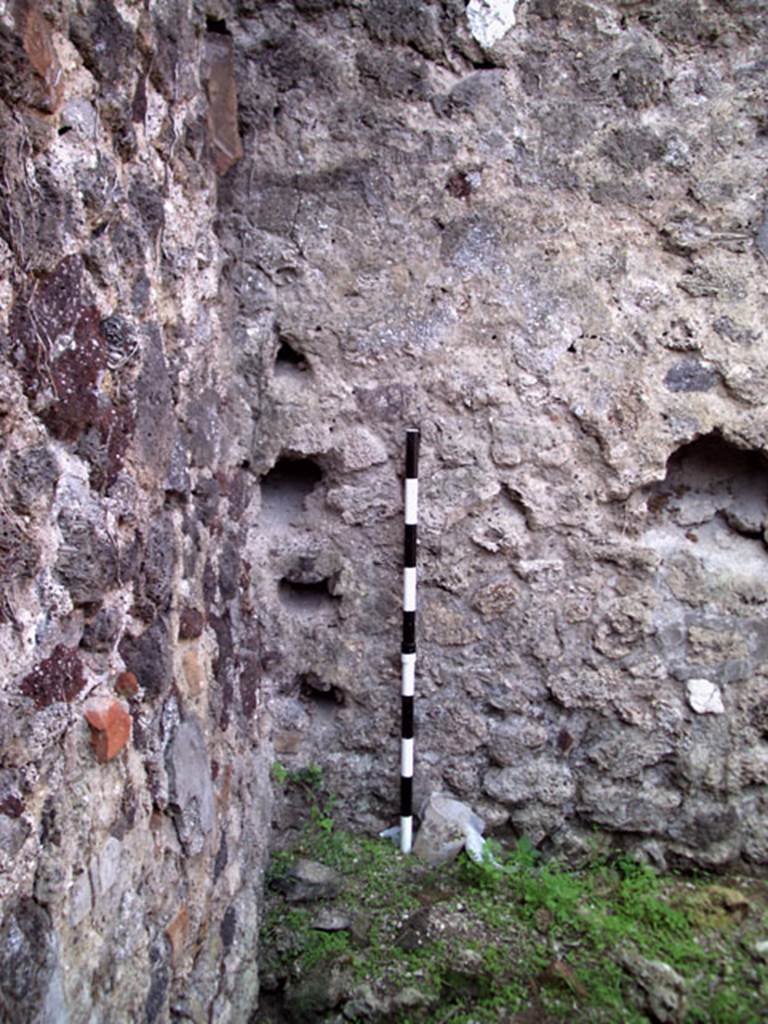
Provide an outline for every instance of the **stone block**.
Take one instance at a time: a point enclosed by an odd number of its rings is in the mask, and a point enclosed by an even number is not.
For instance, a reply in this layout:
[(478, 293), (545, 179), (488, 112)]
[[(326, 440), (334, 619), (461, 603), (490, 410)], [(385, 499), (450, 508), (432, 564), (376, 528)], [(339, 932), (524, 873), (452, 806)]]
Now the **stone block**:
[(26, 393), (53, 434), (61, 440), (75, 441), (88, 425), (99, 421), (101, 412), (99, 405), (99, 378), (106, 365), (106, 342), (101, 332), (99, 315), (84, 281), (82, 258), (73, 254), (64, 258), (52, 272), (20, 294), (9, 317), (9, 332), (13, 341), (12, 358), (21, 375)]
[(558, 805), (572, 799), (577, 789), (570, 766), (550, 758), (541, 756), (528, 758), (517, 766), (499, 769), (493, 768), (486, 773), (483, 782), (484, 791), (495, 800), (508, 805), (520, 804), (532, 800), (551, 805)]
[(172, 678), (172, 666), (168, 628), (164, 619), (157, 619), (148, 629), (137, 637), (128, 634), (124, 635), (119, 645), (119, 650), (128, 670), (134, 673), (141, 684), (148, 699), (153, 700), (161, 696), (170, 686)]
[(120, 864), (122, 852), (122, 844), (115, 836), (109, 836), (99, 853), (92, 859), (90, 869), (90, 877), (93, 894), (95, 900), (102, 898), (113, 888), (118, 879), (120, 872)]
[(195, 855), (202, 850), (207, 836), (213, 829), (215, 809), (210, 763), (206, 743), (198, 721), (190, 716), (178, 726), (166, 757), (166, 766), (168, 773), (170, 803), (179, 837), (188, 855)]
[(69, 895), (69, 922), (71, 927), (75, 928), (90, 914), (93, 904), (91, 882), (88, 872), (83, 872), (73, 882)]
[(195, 639), (201, 636), (205, 623), (205, 618), (203, 614), (199, 609), (189, 606), (185, 606), (180, 610), (179, 619), (178, 638), (181, 640), (188, 640)]
[(20, 692), (34, 701), (36, 709), (41, 710), (56, 702), (71, 702), (80, 692), (86, 683), (81, 662), (76, 650), (59, 644), (49, 657), (37, 665), (22, 681), (19, 687)]
[(182, 666), (186, 683), (186, 692), (191, 696), (197, 696), (202, 692), (205, 678), (200, 658), (200, 653), (199, 649), (196, 645), (184, 651), (182, 655)]

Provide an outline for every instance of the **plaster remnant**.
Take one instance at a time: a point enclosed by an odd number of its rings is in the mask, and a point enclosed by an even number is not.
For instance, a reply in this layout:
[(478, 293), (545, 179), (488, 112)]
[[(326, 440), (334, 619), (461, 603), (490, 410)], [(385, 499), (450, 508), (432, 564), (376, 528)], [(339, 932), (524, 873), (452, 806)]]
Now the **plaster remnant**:
[(516, 23), (515, 8), (518, 0), (470, 0), (466, 12), (471, 33), (482, 48), (488, 49), (501, 40)]
[(717, 685), (709, 680), (702, 678), (700, 679), (688, 679), (686, 686), (690, 706), (697, 714), (711, 714), (718, 715), (723, 714), (725, 710), (720, 689)]

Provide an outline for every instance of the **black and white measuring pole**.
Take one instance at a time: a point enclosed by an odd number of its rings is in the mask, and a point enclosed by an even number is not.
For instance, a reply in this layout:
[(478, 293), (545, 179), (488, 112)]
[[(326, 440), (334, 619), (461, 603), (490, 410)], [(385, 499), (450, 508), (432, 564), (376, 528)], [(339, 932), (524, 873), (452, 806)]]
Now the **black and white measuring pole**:
[(413, 820), (414, 732), (414, 706), (416, 651), (416, 599), (418, 495), (419, 430), (414, 428), (406, 430), (406, 467), (404, 505), (404, 524), (403, 625), (401, 656), (402, 675), (401, 680), (401, 800), (400, 821), (401, 829), (400, 846), (402, 854), (410, 853), (412, 844)]

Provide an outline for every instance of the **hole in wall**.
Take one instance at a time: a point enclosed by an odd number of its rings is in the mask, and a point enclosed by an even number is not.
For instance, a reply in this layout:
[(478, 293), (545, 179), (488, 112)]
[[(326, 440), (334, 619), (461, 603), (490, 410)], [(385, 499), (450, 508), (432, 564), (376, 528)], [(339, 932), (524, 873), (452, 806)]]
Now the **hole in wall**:
[(759, 451), (742, 449), (727, 441), (719, 433), (710, 433), (679, 448), (668, 458), (666, 478), (650, 490), (647, 501), (649, 512), (660, 515), (686, 529), (697, 527), (719, 518), (737, 533), (750, 538), (762, 538), (768, 513), (768, 459)]
[(305, 698), (321, 709), (332, 712), (345, 703), (345, 694), (341, 689), (326, 681), (313, 672), (308, 672), (297, 675), (297, 681), (301, 697)]
[(323, 470), (315, 460), (308, 458), (293, 458), (283, 455), (261, 480), (262, 518), (267, 525), (289, 525), (302, 516), (305, 510), (305, 501), (323, 479)]
[(711, 600), (734, 610), (768, 600), (768, 580), (766, 576), (766, 524), (768, 520), (768, 461), (760, 451), (740, 448), (714, 432), (684, 445), (669, 457), (666, 479), (646, 489), (644, 496), (648, 514), (641, 542), (661, 556), (661, 572), (676, 599), (694, 605)]
[(231, 34), (228, 29), (225, 20), (211, 17), (206, 17), (206, 31), (209, 33), (224, 35), (229, 35)]
[(297, 582), (284, 578), (279, 581), (278, 588), (278, 596), (281, 603), (284, 607), (298, 615), (314, 615), (332, 610), (341, 598), (332, 592), (336, 577), (327, 577), (316, 582)]
[(275, 358), (275, 377), (305, 378), (310, 368), (306, 357), (293, 345), (287, 339), (281, 339)]

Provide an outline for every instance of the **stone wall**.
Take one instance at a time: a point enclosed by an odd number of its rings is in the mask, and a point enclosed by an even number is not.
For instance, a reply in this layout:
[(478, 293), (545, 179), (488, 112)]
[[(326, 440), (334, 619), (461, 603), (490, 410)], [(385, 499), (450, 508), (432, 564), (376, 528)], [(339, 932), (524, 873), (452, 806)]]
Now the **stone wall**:
[(226, 179), (229, 213), (222, 223), (228, 283), (236, 297), (232, 352), (245, 404), (256, 406), (251, 467), (261, 478), (261, 520), (251, 542), (253, 606), (259, 609), (277, 756), (289, 767), (318, 761), (341, 798), (341, 814), (371, 829), (392, 823), (397, 813), (402, 448), (404, 427), (419, 424), (423, 437), (416, 790), (444, 789), (472, 803), (493, 826), (576, 857), (591, 845), (596, 829), (660, 862), (766, 864), (768, 837), (766, 462), (765, 260), (767, 255), (765, 6), (755, 2), (576, 2), (556, 0), (484, 4), (452, 2), (302, 0), (294, 3), (240, 4), (228, 22), (236, 42), (245, 157)]
[(258, 633), (240, 581), (249, 568), (241, 558), (253, 488), (243, 430), (235, 418), (226, 297), (220, 294), (222, 255), (216, 228), (219, 181), (240, 153), (230, 39), (220, 33), (215, 11), (190, 2), (34, 2), (0, 5), (0, 96), (2, 360), (0, 364), (0, 765), (0, 1019), (52, 1024), (121, 1021), (245, 1021), (256, 1000), (258, 909), (270, 814), (267, 752), (257, 666)]
[[(343, 820), (373, 830), (397, 818), (402, 443), (406, 425), (423, 429), (416, 794), (442, 788), (471, 803), (498, 830), (578, 858), (600, 833), (661, 863), (764, 866), (768, 858), (768, 601), (765, 298), (768, 14), (760, 0), (521, 0), (517, 3), (450, 0), (238, 0), (26, 0), (0, 3), (0, 438), (0, 1017), (30, 1006), (29, 1021), (246, 1021), (256, 999), (259, 898), (272, 809), (267, 766), (321, 764)], [(289, 805), (279, 805), (278, 831), (296, 823)]]

